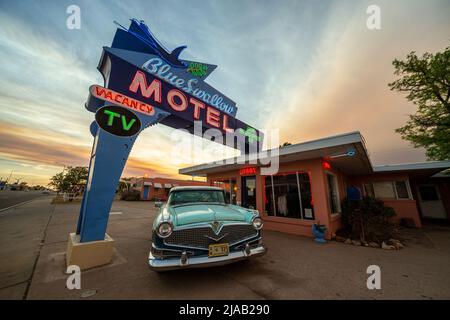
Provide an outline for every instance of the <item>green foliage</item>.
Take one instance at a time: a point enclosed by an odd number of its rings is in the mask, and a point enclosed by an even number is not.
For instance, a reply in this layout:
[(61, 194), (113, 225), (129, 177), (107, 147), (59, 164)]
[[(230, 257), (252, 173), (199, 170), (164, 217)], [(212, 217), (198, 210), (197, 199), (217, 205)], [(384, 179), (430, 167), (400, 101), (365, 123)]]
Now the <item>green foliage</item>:
[(425, 147), (427, 157), (431, 160), (446, 160), (450, 159), (450, 53), (450, 47), (447, 47), (444, 52), (439, 52), (435, 54), (425, 53), (422, 57), (418, 57), (414, 51), (408, 54), (405, 60), (399, 60), (395, 59), (393, 63), (395, 70), (394, 74), (400, 78), (389, 84), (390, 89), (400, 92), (407, 92), (406, 98), (418, 106), (417, 112), (413, 115), (410, 115), (406, 125), (395, 130), (405, 139), (413, 143), (414, 147)]
[(124, 181), (119, 181), (118, 188), (117, 186), (117, 191), (115, 192), (119, 191), (119, 192), (128, 190), (129, 185)]
[(86, 183), (88, 176), (88, 171), (87, 167), (74, 167), (69, 166), (66, 169), (50, 178), (50, 182), (48, 185), (54, 188), (59, 192), (77, 193), (81, 190), (83, 185)]
[(354, 238), (358, 238), (362, 241), (382, 241), (392, 238), (392, 225), (387, 220), (395, 215), (395, 211), (390, 207), (385, 206), (382, 200), (366, 197), (361, 200), (351, 200), (345, 199), (342, 204), (342, 218), (343, 228)]

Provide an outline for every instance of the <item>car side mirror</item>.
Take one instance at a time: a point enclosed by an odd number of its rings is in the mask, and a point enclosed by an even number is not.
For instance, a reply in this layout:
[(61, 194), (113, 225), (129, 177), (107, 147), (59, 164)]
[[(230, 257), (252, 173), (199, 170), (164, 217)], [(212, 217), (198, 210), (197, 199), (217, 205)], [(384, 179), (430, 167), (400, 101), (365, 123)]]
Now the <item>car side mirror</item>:
[(156, 201), (155, 204), (156, 209), (157, 208), (161, 208), (163, 206), (163, 202), (159, 201)]

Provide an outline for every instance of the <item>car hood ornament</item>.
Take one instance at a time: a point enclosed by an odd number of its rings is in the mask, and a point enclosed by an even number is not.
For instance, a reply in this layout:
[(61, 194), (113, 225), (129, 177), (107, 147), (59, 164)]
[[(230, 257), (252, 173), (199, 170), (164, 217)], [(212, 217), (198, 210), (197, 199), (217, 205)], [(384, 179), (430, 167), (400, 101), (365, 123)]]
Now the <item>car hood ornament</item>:
[(217, 221), (213, 221), (211, 224), (211, 226), (215, 235), (219, 235), (222, 225), (223, 224)]

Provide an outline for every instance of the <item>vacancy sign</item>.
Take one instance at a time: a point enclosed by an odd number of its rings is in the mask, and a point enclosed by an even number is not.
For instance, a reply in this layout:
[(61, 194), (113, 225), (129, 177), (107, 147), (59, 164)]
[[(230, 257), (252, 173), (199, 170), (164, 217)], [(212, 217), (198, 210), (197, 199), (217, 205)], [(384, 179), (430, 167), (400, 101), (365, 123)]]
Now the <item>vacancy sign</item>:
[(108, 89), (98, 85), (92, 85), (89, 89), (92, 96), (105, 101), (136, 111), (142, 113), (146, 115), (154, 115), (155, 113), (153, 106), (142, 102), (135, 99), (119, 93), (110, 89)]

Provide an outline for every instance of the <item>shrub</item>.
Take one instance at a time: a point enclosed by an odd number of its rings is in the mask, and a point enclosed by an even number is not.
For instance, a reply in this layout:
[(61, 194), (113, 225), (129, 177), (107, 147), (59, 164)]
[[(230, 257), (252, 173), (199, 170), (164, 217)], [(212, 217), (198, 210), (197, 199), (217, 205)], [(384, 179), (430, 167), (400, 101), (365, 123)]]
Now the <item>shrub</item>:
[(139, 201), (140, 199), (140, 191), (135, 190), (125, 191), (127, 190), (123, 191), (122, 192), (120, 198), (121, 200), (130, 201)]
[(366, 197), (361, 200), (351, 200), (345, 199), (342, 204), (342, 215), (343, 231), (353, 238), (358, 238), (362, 241), (374, 241), (379, 242), (384, 241), (393, 237), (393, 227), (387, 220), (395, 215), (395, 211), (390, 207), (385, 206), (382, 200)]

